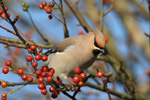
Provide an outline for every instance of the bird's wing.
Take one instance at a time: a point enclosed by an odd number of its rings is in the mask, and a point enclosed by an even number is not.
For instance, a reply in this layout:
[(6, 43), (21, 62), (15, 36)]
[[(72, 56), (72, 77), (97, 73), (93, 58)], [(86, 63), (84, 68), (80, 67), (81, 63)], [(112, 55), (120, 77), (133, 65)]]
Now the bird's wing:
[(75, 42), (79, 40), (83, 37), (81, 36), (73, 36), (75, 37), (70, 37), (63, 40), (59, 43), (54, 46), (56, 50), (58, 50), (60, 52), (64, 51), (64, 50), (70, 46), (75, 45), (77, 43)]

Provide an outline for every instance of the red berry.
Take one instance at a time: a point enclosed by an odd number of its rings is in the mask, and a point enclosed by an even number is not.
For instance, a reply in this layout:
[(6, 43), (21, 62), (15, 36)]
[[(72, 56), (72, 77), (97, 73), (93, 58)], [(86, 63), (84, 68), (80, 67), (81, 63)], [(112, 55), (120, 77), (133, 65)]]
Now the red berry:
[(39, 6), (40, 9), (44, 9), (44, 7), (41, 3)]
[(44, 9), (46, 12), (49, 7), (47, 6), (46, 6), (45, 5)]
[[(7, 17), (5, 13), (3, 12), (1, 15), (2, 18), (6, 19)], [(6, 13), (8, 14), (8, 17), (10, 17), (10, 13)]]
[(10, 17), (10, 13), (8, 13), (9, 18)]
[(103, 75), (101, 71), (97, 72), (97, 77), (101, 78)]
[(32, 62), (32, 67), (35, 68), (39, 65), (38, 64), (37, 62)]
[(32, 82), (33, 81), (33, 77), (30, 76), (27, 78), (28, 82)]
[(3, 9), (0, 8), (0, 16), (3, 12)]
[(42, 69), (43, 72), (47, 72), (48, 70), (48, 66), (43, 66)]
[(85, 79), (86, 77), (86, 73), (81, 73), (80, 76), (81, 79)]
[(53, 73), (52, 72), (48, 72), (47, 75), (52, 77), (53, 75)]
[(44, 0), (41, 4), (44, 6), (48, 5), (47, 4), (46, 0), (45, 2)]
[(2, 18), (6, 19), (7, 17), (5, 13), (3, 12), (1, 15)]
[(36, 46), (35, 45), (31, 45), (30, 48), (32, 50), (36, 50)]
[(76, 67), (74, 70), (75, 75), (76, 74), (80, 74), (81, 71), (79, 67)]
[(105, 4), (111, 1), (109, 0), (103, 0), (103, 4)]
[(41, 56), (40, 55), (36, 55), (35, 58), (38, 62), (41, 58)]
[(27, 56), (26, 59), (29, 63), (30, 62), (32, 61), (32, 56)]
[(81, 81), (79, 81), (78, 86), (81, 86), (79, 87), (83, 86), (84, 83)]
[(84, 33), (84, 30), (79, 30), (78, 34), (81, 35), (85, 34)]
[(50, 67), (49, 72), (52, 72), (54, 75), (55, 71), (52, 67), (51, 69)]
[(52, 19), (52, 15), (50, 15), (48, 16), (49, 20)]
[(22, 78), (24, 81), (27, 80), (28, 76), (27, 74), (23, 74), (22, 77)]
[(52, 82), (53, 80), (54, 79), (50, 76), (49, 76), (46, 78), (47, 82)]
[(30, 49), (28, 49), (28, 53), (32, 53), (32, 50)]
[(42, 89), (41, 92), (44, 96), (45, 95), (47, 94), (47, 90), (46, 89)]
[(62, 79), (59, 78), (59, 82), (58, 80), (56, 80), (56, 84), (58, 84), (59, 85), (61, 81), (62, 84)]
[(19, 68), (17, 72), (19, 75), (23, 74), (24, 70), (23, 72), (23, 69)]
[(40, 83), (38, 86), (39, 89), (44, 89), (44, 87), (45, 87), (43, 83)]
[(51, 97), (55, 99), (56, 97), (57, 99), (57, 95), (54, 91), (51, 96)]
[(42, 56), (42, 61), (45, 61), (49, 58), (45, 55)]
[(145, 73), (146, 75), (150, 75), (150, 70), (146, 70)]
[(7, 94), (5, 92), (4, 94), (3, 92), (2, 97), (6, 98)]
[(44, 82), (44, 78), (43, 77), (39, 77), (38, 80), (39, 83), (43, 83)]
[(1, 97), (1, 100), (7, 100), (7, 98), (5, 97)]
[(49, 7), (54, 7), (55, 3), (54, 5), (54, 2), (49, 2)]
[(106, 36), (104, 37), (106, 44), (108, 42), (108, 38)]
[(4, 74), (7, 74), (9, 71), (8, 67), (4, 67), (2, 71)]
[(74, 76), (73, 81), (74, 83), (78, 83), (80, 80), (81, 79), (77, 76)]
[(50, 87), (49, 90), (50, 92), (54, 92), (55, 90), (55, 88), (54, 87)]
[(1, 85), (4, 89), (7, 85), (7, 82), (3, 81), (2, 80)]
[(41, 76), (44, 77), (48, 76), (47, 75), (47, 72), (42, 72)]
[(5, 62), (6, 67), (7, 66), (11, 66), (11, 62), (12, 61), (8, 60), (6, 61)]
[(8, 7), (5, 6), (5, 10), (8, 11)]
[(46, 13), (50, 14), (52, 11), (51, 7), (50, 9), (49, 7), (47, 10), (46, 8)]
[(39, 76), (42, 74), (42, 70), (41, 69), (37, 69), (35, 72), (36, 75)]

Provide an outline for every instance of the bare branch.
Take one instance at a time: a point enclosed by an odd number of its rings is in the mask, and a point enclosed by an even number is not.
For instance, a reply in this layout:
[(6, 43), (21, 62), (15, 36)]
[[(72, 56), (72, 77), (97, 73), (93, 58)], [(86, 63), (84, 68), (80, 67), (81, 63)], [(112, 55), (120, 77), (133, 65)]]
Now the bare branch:
[(69, 33), (67, 27), (65, 17), (63, 10), (63, 7), (62, 0), (60, 0), (60, 8), (61, 6), (60, 10), (62, 15), (63, 23), (64, 32), (64, 36), (65, 38), (69, 37)]
[(108, 10), (103, 13), (103, 17), (104, 16), (110, 12), (112, 10), (113, 6), (114, 5), (111, 5)]
[[(0, 36), (0, 43), (10, 46), (21, 48), (26, 48), (24, 49), (28, 48), (26, 46), (21, 40), (8, 38)], [(54, 45), (50, 44), (43, 44), (37, 43), (38, 46), (43, 48), (48, 49), (52, 47)], [(28, 44), (33, 45), (33, 43), (29, 41), (27, 41)]]
[(103, 33), (103, 0), (100, 0), (100, 29)]
[(88, 32), (92, 31), (91, 27), (88, 25), (86, 21), (82, 15), (75, 6), (72, 2), (71, 0), (64, 0), (70, 9), (79, 21), (81, 26), (85, 29), (86, 32)]
[(46, 37), (41, 33), (34, 23), (34, 22), (30, 13), (29, 12), (28, 10), (27, 12), (33, 25), (39, 35), (41, 36), (44, 41), (50, 43)]

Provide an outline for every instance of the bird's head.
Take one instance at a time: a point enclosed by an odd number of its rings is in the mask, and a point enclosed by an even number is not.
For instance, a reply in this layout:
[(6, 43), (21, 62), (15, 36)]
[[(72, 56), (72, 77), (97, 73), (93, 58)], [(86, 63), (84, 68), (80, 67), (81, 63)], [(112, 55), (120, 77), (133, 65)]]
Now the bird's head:
[(93, 54), (96, 55), (101, 54), (99, 53), (104, 53), (105, 43), (104, 35), (103, 35), (101, 31), (95, 28), (94, 31), (95, 36), (94, 39), (94, 43)]

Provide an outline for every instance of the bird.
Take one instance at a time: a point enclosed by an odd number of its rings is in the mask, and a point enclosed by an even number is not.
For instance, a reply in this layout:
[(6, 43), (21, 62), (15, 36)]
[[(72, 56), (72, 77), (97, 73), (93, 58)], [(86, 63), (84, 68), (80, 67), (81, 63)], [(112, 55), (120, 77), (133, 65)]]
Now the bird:
[(54, 73), (53, 77), (58, 77), (63, 79), (66, 80), (70, 77), (73, 77), (74, 75), (74, 68), (78, 67), (83, 71), (90, 67), (94, 62), (99, 54), (104, 53), (105, 45), (105, 41), (103, 33), (98, 29), (96, 28), (93, 29), (95, 30), (84, 35), (80, 35), (66, 38), (61, 41), (53, 47), (48, 51), (44, 54), (48, 55), (48, 59), (46, 62), (47, 66), (50, 68), (56, 69), (55, 70), (55, 75)]

